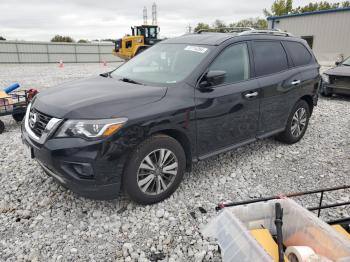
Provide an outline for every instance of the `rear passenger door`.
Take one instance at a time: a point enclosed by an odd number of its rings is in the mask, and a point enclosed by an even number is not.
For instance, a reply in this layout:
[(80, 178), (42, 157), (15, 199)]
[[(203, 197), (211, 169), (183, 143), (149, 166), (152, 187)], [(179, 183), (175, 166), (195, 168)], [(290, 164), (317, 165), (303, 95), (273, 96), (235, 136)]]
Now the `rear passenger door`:
[(320, 79), (319, 70), (320, 67), (313, 55), (311, 50), (307, 47), (307, 43), (304, 44), (300, 42), (292, 41), (283, 41), (283, 44), (292, 62), (294, 68), (300, 72), (301, 72), (301, 78), (300, 76), (301, 83), (299, 91), (301, 97), (305, 95), (310, 95), (312, 96), (317, 95), (318, 88)]
[(262, 137), (284, 130), (291, 109), (295, 103), (298, 96), (298, 90), (301, 83), (301, 72), (297, 69), (290, 69), (291, 63), (283, 46), (281, 41), (271, 40), (252, 41), (252, 47), (254, 59), (255, 73), (261, 89), (260, 113), (258, 137)]

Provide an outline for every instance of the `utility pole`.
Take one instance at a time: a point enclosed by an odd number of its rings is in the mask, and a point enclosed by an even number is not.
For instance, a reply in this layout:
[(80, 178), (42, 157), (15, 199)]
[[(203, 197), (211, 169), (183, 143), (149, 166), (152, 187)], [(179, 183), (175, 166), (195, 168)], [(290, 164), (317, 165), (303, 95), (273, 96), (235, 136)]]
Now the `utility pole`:
[(148, 24), (147, 9), (145, 6), (143, 9), (143, 20), (144, 20), (143, 24), (146, 25)]
[(157, 25), (157, 6), (155, 2), (154, 2), (152, 6), (152, 25)]
[(187, 33), (192, 33), (192, 28), (191, 24), (189, 24), (186, 29), (187, 29)]

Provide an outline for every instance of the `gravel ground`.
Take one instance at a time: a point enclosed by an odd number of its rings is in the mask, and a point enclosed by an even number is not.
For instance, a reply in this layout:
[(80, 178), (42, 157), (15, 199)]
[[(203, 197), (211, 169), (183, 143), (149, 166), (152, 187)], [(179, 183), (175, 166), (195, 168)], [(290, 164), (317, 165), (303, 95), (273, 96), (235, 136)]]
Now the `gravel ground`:
[[(41, 170), (36, 162), (30, 160), (25, 156), (20, 139), (20, 126), (8, 117), (3, 119), (7, 127), (6, 132), (0, 135), (0, 261), (138, 261), (221, 261), (215, 241), (210, 242), (202, 237), (199, 229), (215, 215), (214, 206), (222, 200), (242, 200), (269, 195), (349, 184), (350, 172), (350, 98), (335, 97), (330, 99), (321, 98), (318, 106), (315, 110), (305, 137), (296, 145), (284, 145), (272, 139), (267, 139), (209, 159), (195, 164), (192, 172), (186, 175), (179, 189), (167, 201), (151, 206), (138, 206), (125, 197), (112, 201), (94, 201), (80, 197), (58, 185)], [(24, 88), (37, 88), (41, 90), (64, 81), (75, 79), (107, 71), (117, 65), (110, 64), (105, 67), (99, 64), (66, 64), (63, 69), (55, 65), (0, 65), (0, 86), (5, 86), (17, 80)], [(325, 219), (350, 215), (349, 207), (324, 212)], [(326, 202), (345, 200), (350, 201), (349, 191), (330, 194), (325, 198)], [(200, 212), (199, 207), (203, 207), (208, 213)]]

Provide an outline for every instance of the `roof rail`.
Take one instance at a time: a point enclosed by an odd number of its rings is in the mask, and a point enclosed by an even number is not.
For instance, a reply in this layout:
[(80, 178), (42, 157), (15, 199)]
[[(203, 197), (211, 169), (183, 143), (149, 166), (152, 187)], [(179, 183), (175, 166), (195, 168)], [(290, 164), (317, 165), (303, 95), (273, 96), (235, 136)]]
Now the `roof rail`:
[(270, 29), (268, 30), (252, 30), (240, 32), (238, 35), (242, 35), (259, 34), (269, 34), (279, 36), (292, 36), (294, 35), (288, 32), (285, 32), (279, 29)]
[(255, 30), (254, 28), (250, 27), (223, 27), (221, 28), (201, 29), (195, 33), (197, 33), (200, 34), (204, 32), (214, 32), (231, 33), (242, 32)]

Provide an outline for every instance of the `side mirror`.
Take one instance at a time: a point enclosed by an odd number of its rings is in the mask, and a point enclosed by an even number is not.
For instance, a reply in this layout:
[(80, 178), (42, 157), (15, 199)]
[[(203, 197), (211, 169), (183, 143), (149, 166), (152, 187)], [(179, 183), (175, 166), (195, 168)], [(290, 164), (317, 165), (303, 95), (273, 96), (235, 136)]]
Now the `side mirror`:
[(226, 75), (226, 71), (212, 70), (205, 75), (199, 85), (200, 88), (213, 87), (221, 84), (225, 82)]
[(337, 61), (335, 63), (336, 67), (337, 66), (341, 64), (341, 62)]

